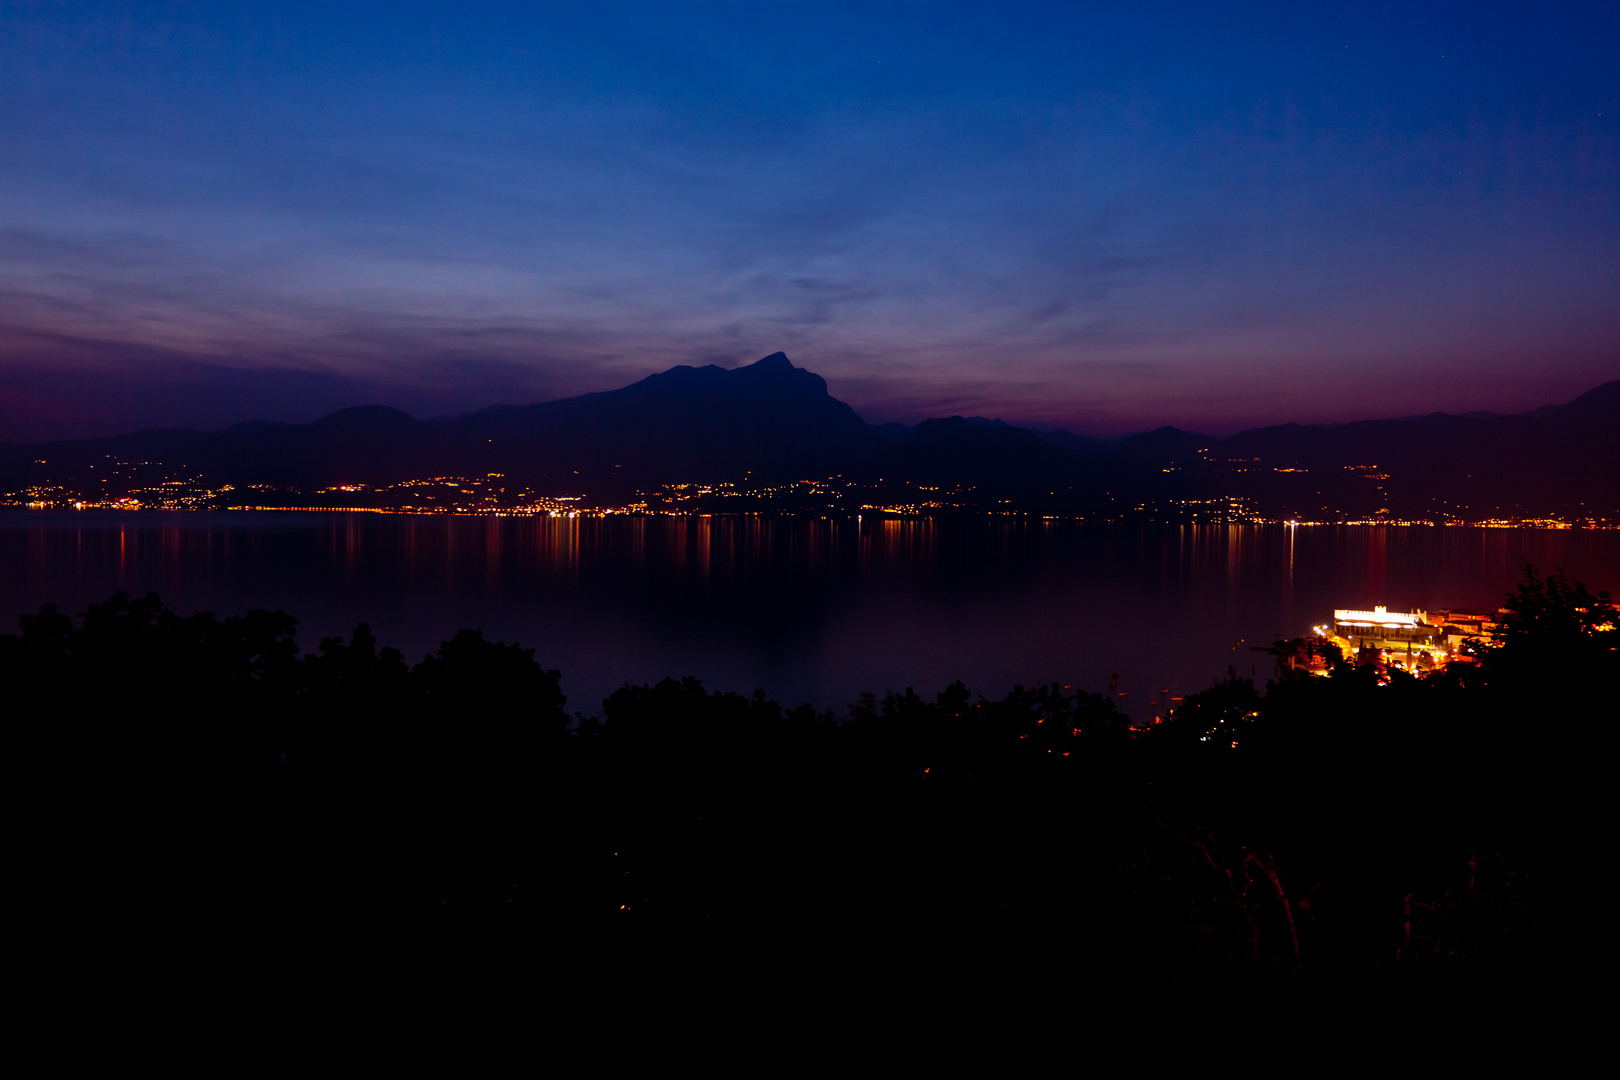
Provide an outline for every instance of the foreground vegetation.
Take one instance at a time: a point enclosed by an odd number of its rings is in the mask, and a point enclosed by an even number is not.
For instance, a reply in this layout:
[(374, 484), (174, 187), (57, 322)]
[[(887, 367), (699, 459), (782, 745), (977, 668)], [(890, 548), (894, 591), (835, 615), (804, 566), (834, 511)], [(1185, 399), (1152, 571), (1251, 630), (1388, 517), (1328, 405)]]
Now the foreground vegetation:
[(198, 941), (197, 911), (228, 911), (255, 943), (242, 962), (310, 972), (337, 966), (389, 973), (426, 996), (488, 994), (514, 1008), (563, 993), (572, 1023), (623, 1034), (715, 1032), (745, 1022), (791, 1028), (932, 1025), (958, 1034), (1033, 1027), (1056, 1039), (1105, 1017), (1355, 1015), (1399, 1025), (1562, 1001), (1563, 979), (1591, 946), (1607, 804), (1594, 755), (1620, 689), (1615, 610), (1607, 595), (1529, 570), (1481, 662), (1421, 679), (1340, 663), (1326, 679), (1283, 670), (1263, 690), (1239, 678), (1189, 698), (1169, 723), (1134, 731), (1106, 698), (1050, 684), (987, 701), (963, 687), (862, 699), (844, 717), (704, 688), (695, 678), (619, 689), (590, 717), (567, 711), (558, 676), (525, 650), (464, 630), (413, 667), (363, 626), (302, 656), (285, 613), (179, 617), (154, 596), (95, 604), (77, 622), (48, 606), (0, 642), (0, 656), (25, 757), (88, 774), (86, 826), (113, 872), (99, 891), (63, 889), (59, 903), (95, 922), (97, 905), (145, 913), (176, 942)]

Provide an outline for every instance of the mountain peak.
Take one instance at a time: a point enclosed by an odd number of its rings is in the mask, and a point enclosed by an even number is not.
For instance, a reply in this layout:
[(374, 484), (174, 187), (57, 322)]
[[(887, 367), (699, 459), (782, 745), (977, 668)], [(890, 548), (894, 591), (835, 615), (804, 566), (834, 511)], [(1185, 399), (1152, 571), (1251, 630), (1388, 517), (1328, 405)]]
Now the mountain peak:
[(784, 352), (778, 351), (762, 358), (754, 364), (746, 366), (767, 371), (787, 371), (794, 370), (792, 363)]

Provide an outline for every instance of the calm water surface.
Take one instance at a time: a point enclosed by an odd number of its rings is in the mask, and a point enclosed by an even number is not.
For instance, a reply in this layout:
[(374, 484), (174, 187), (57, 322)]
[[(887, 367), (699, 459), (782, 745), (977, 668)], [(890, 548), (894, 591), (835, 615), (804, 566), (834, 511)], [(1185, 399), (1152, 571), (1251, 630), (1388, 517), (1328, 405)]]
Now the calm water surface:
[(1102, 527), (1071, 524), (816, 520), (739, 517), (644, 519), (448, 519), (382, 515), (17, 513), (0, 514), (0, 616), (10, 620), (49, 601), (75, 613), (115, 592), (156, 592), (181, 612), (279, 608), (298, 616), (305, 649), (364, 620), (414, 662), (461, 626), (532, 647), (545, 666), (560, 668), (571, 708), (591, 712), (617, 684), (694, 674), (708, 685), (841, 709), (862, 692), (914, 687), (929, 696), (956, 678), (990, 697), (1014, 685), (1054, 681), (1101, 691), (1118, 670), (1122, 709), (1141, 717), (1164, 688), (1177, 695), (1203, 688), (1229, 669), (1266, 676), (1271, 658), (1249, 648), (1306, 632), (1338, 607), (1494, 606), (1520, 579), (1520, 559), (1620, 592), (1620, 533), (1372, 527), (1201, 526)]

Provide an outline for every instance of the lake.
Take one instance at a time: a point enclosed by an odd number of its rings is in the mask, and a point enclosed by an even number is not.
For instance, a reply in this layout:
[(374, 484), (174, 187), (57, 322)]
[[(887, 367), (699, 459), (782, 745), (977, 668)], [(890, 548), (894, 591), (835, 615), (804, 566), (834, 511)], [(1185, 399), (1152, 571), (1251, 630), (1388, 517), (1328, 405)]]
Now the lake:
[(157, 592), (181, 613), (280, 608), (298, 617), (305, 650), (363, 620), (414, 662), (462, 626), (535, 648), (537, 659), (560, 670), (571, 711), (598, 712), (601, 698), (622, 683), (696, 674), (710, 689), (762, 690), (778, 700), (840, 710), (864, 691), (915, 689), (929, 696), (957, 678), (987, 696), (1001, 696), (1015, 683), (1057, 682), (1103, 692), (1116, 671), (1122, 711), (1142, 719), (1154, 701), (1203, 689), (1229, 669), (1265, 678), (1273, 659), (1250, 648), (1307, 632), (1339, 607), (1495, 607), (1521, 577), (1520, 561), (1620, 592), (1620, 532), (1354, 526), (1112, 526), (997, 520), (843, 520), (739, 516), (646, 518), (452, 518), (358, 514), (0, 513), (0, 614), (14, 630), (16, 616), (52, 601), (74, 614), (116, 592)]

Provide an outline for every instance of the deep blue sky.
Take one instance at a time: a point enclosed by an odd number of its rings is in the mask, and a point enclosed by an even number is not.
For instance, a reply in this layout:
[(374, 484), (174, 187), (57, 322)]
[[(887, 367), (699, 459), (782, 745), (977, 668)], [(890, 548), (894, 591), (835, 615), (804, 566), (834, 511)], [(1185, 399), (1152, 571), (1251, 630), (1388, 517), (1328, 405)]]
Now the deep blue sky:
[(971, 412), (1104, 434), (1170, 423), (1223, 433), (1254, 424), (1483, 409), (1517, 411), (1567, 399), (1620, 372), (1620, 4), (1056, 5), (685, 3), (633, 5), (301, 4), (0, 4), (0, 440), (100, 434), (147, 425), (219, 426), (251, 417), (306, 421), (343, 405), (382, 401), (425, 416), (612, 388), (676, 363), (742, 364), (781, 348), (874, 422)]

